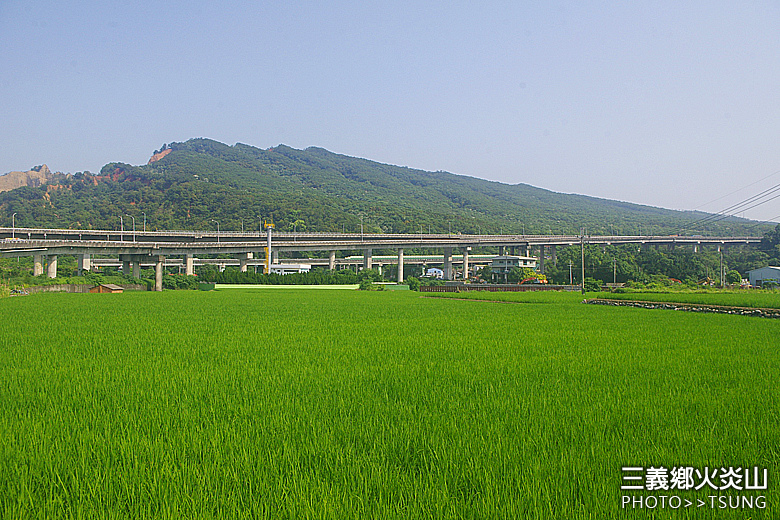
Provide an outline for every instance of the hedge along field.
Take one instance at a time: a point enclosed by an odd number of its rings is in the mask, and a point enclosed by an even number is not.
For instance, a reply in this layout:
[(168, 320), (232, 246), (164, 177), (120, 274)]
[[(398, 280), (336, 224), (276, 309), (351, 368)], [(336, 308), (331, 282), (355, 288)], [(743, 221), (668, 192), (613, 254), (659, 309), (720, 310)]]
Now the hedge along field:
[[(545, 303), (521, 305), (425, 298), (410, 292), (298, 291), (237, 291), (101, 294), (48, 294), (0, 300), (0, 486), (0, 512), (7, 518), (766, 518), (777, 517), (780, 444), (778, 324), (774, 320), (582, 305), (556, 294)], [(621, 510), (623, 466), (758, 466), (769, 471), (766, 509), (732, 511), (715, 509)], [(691, 498), (719, 494), (702, 490), (669, 493)]]

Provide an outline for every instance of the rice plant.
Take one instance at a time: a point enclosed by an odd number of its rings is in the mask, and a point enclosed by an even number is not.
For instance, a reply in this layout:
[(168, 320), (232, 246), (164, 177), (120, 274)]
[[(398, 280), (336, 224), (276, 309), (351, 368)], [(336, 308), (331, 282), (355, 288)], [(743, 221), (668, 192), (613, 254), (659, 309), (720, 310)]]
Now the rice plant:
[[(411, 292), (239, 291), (101, 294), (48, 294), (0, 300), (0, 515), (8, 518), (776, 518), (779, 492), (773, 481), (780, 467), (779, 323), (769, 320), (581, 305), (577, 295), (545, 296), (521, 305), (421, 297)], [(769, 470), (765, 509), (627, 509), (621, 506), (622, 466), (758, 466)], [(703, 490), (667, 493), (688, 497), (707, 497)], [(728, 497), (739, 493), (731, 490), (714, 493)]]

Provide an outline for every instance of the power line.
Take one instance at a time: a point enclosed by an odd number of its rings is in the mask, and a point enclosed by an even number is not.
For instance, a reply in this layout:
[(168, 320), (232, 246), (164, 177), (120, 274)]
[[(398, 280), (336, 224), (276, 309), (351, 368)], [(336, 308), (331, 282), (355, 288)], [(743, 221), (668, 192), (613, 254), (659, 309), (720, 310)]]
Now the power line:
[(757, 223), (745, 229), (752, 229), (760, 225), (765, 224), (777, 224), (776, 219), (780, 219), (780, 215), (778, 215), (766, 220), (757, 222)]
[(694, 211), (719, 200), (721, 200), (740, 191), (741, 191), (761, 182), (780, 173), (780, 169), (771, 174), (750, 184), (749, 184), (722, 196), (700, 205), (693, 209)]
[(736, 213), (749, 210), (764, 204), (780, 197), (780, 195), (773, 195), (780, 190), (780, 183), (764, 190), (759, 193), (747, 198), (716, 213), (708, 215), (689, 224), (685, 229), (690, 229), (696, 226), (707, 224), (711, 224), (732, 216)]
[[(755, 195), (722, 210), (715, 214), (711, 214), (694, 223), (694, 224), (707, 223), (707, 221), (718, 220), (731, 216), (735, 213), (749, 209), (744, 207), (756, 201), (780, 191), (780, 183)], [(755, 205), (759, 205), (773, 199), (768, 199)]]

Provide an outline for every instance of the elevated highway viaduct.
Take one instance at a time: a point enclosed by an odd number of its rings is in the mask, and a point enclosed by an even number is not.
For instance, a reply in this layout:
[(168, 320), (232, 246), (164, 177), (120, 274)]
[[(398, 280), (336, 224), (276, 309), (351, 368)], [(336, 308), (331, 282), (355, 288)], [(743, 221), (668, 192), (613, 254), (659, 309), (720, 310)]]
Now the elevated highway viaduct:
[[(89, 269), (92, 255), (117, 256), (128, 272), (131, 267), (134, 275), (139, 276), (141, 264), (154, 265), (156, 270), (156, 287), (161, 291), (163, 266), (166, 258), (180, 257), (187, 274), (193, 274), (195, 256), (230, 255), (236, 258), (242, 271), (246, 271), (256, 253), (264, 251), (269, 241), (268, 232), (252, 233), (197, 231), (157, 231), (135, 232), (130, 231), (24, 228), (0, 228), (0, 255), (7, 257), (34, 256), (34, 275), (43, 274), (43, 259), (47, 259), (47, 275), (56, 276), (57, 256), (72, 255), (77, 257), (80, 269)], [(532, 249), (539, 252), (539, 268), (543, 272), (548, 249), (553, 262), (557, 262), (556, 247), (580, 244), (636, 244), (660, 247), (689, 246), (695, 251), (702, 246), (718, 247), (761, 243), (761, 237), (643, 236), (511, 235), (411, 234), (310, 233), (272, 232), (270, 255), (286, 252), (328, 251), (327, 265), (331, 270), (336, 267), (336, 252), (341, 251), (362, 251), (363, 268), (373, 268), (373, 250), (396, 250), (399, 280), (403, 280), (404, 252), (407, 248), (443, 250), (442, 261), (445, 279), (453, 279), (453, 250), (459, 250), (465, 274), (469, 269), (469, 255), (473, 248), (496, 247), (501, 255), (509, 248), (523, 256), (531, 256)]]

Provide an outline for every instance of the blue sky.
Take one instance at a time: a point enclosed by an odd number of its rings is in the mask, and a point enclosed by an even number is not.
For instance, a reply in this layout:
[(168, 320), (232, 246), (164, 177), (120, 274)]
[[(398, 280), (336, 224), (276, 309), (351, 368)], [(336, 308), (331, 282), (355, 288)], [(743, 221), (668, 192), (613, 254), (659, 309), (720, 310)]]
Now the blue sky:
[[(775, 2), (382, 2), (348, 1), (292, 2), (50, 2), (2, 0), (0, 8), (0, 171), (25, 170), (42, 162), (59, 171), (97, 170), (109, 161), (143, 164), (160, 144), (204, 136), (230, 144), (241, 142), (265, 148), (282, 143), (298, 148), (320, 146), (339, 153), (428, 170), (442, 170), (489, 179), (672, 208), (717, 211), (780, 182), (780, 38), (780, 6)], [(749, 218), (780, 217), (779, 198), (744, 214)]]

